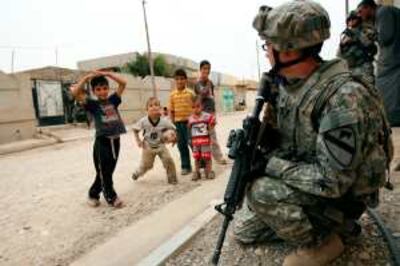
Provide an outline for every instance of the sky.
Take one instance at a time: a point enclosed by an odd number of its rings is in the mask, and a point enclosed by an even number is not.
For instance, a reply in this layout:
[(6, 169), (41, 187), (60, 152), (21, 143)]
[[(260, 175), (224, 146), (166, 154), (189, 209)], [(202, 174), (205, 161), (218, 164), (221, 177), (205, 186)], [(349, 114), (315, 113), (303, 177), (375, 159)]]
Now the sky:
[[(142, 5), (142, 0), (2, 0), (2, 7), (0, 13), (0, 70), (7, 73), (11, 72), (12, 54), (14, 50), (14, 71), (18, 71), (52, 65), (71, 68), (77, 68), (77, 61), (135, 51), (144, 52), (147, 48)], [(208, 59), (212, 64), (213, 70), (237, 76), (239, 79), (246, 78), (257, 79), (257, 48), (259, 51), (259, 56), (262, 72), (268, 70), (265, 54), (260, 47), (262, 43), (251, 25), (260, 5), (278, 6), (283, 1), (275, 0), (147, 0), (146, 6), (152, 51), (177, 55), (199, 62), (203, 59)], [(336, 53), (340, 33), (345, 27), (345, 0), (319, 0), (329, 13), (332, 26), (331, 37), (324, 45), (322, 54), (325, 59), (333, 58)], [(350, 8), (355, 8), (358, 1), (350, 0)], [(259, 47), (255, 46), (258, 39)]]

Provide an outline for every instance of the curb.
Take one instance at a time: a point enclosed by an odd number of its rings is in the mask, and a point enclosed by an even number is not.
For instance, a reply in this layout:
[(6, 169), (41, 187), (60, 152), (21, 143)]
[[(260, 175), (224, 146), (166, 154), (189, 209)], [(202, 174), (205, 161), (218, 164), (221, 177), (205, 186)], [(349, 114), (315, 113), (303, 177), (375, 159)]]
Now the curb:
[(8, 144), (0, 145), (0, 155), (6, 155), (33, 149), (53, 145), (59, 142), (56, 140), (48, 138), (44, 138), (42, 139), (32, 139), (32, 140), (28, 142), (26, 141), (22, 141), (18, 143), (12, 143)]
[(218, 215), (214, 208), (215, 203), (216, 204), (220, 202), (218, 200), (214, 200), (210, 202), (210, 207), (208, 208), (190, 222), (182, 229), (179, 231), (172, 237), (161, 245), (155, 250), (137, 264), (139, 266), (150, 266), (161, 265), (165, 264), (168, 259), (175, 255), (187, 245), (204, 227), (206, 225)]
[(92, 139), (92, 136), (78, 136), (74, 137), (62, 138), (53, 133), (49, 131), (42, 131), (37, 133), (35, 138), (24, 140), (22, 141), (12, 142), (8, 144), (4, 144), (0, 145), (0, 155), (5, 155), (20, 152), (26, 151), (34, 149), (48, 146), (56, 144), (82, 140), (87, 139)]

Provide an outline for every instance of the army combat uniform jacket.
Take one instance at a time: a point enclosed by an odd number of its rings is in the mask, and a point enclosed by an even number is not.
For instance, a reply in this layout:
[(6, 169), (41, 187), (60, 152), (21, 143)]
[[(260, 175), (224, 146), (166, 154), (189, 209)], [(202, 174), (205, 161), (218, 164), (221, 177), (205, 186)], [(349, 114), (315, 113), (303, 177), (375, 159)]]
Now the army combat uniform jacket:
[(346, 60), (350, 71), (353, 75), (363, 79), (366, 82), (370, 83), (370, 86), (374, 86), (375, 79), (373, 61), (377, 51), (377, 34), (374, 25), (370, 23), (364, 23), (358, 27), (351, 29), (347, 28), (341, 35), (338, 57)]
[(238, 238), (243, 242), (265, 241), (271, 235), (265, 232), (271, 230), (281, 238), (292, 242), (309, 243), (315, 236), (313, 225), (304, 209), (314, 206), (331, 199), (338, 199), (349, 193), (360, 198), (375, 191), (383, 185), (389, 155), (385, 150), (389, 141), (385, 115), (380, 98), (373, 88), (368, 88), (355, 80), (347, 73), (345, 63), (340, 60), (333, 60), (322, 64), (304, 83), (288, 87), (281, 87), (277, 107), (277, 123), (282, 140), (279, 148), (268, 161), (266, 168), (266, 176), (256, 179), (247, 191), (247, 201), (249, 208), (244, 210), (237, 221), (235, 232)]

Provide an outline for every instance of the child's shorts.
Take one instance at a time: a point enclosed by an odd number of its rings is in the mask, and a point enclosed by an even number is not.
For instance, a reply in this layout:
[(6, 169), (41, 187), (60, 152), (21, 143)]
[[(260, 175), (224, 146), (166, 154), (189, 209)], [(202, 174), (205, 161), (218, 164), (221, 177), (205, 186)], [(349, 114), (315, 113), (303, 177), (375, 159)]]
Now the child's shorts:
[(202, 159), (207, 160), (211, 160), (211, 146), (209, 145), (201, 145), (197, 146), (193, 146), (192, 153), (195, 160), (199, 160)]

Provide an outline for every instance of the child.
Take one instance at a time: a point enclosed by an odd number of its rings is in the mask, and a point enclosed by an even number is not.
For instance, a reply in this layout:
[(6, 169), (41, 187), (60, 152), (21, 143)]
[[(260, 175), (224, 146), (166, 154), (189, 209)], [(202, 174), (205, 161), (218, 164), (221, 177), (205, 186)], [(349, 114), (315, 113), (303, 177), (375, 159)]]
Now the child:
[[(160, 101), (154, 97), (150, 97), (146, 103), (147, 115), (138, 121), (133, 128), (136, 142), (139, 147), (143, 149), (141, 161), (139, 168), (133, 173), (132, 178), (133, 180), (137, 180), (141, 176), (142, 176), (149, 170), (153, 168), (154, 161), (156, 156), (159, 156), (167, 173), (168, 184), (178, 184), (176, 173), (175, 164), (169, 152), (164, 143), (171, 142), (175, 143), (176, 141), (175, 126), (167, 119), (161, 116), (161, 112)], [(143, 131), (143, 140), (140, 140), (139, 135), (139, 131)]]
[[(201, 102), (203, 107), (203, 111), (213, 115), (214, 117), (216, 111), (215, 107), (214, 92), (214, 86), (212, 82), (209, 78), (210, 71), (211, 69), (211, 65), (209, 61), (205, 60), (200, 62), (200, 76), (198, 81), (195, 85), (195, 90), (196, 96), (201, 98)], [(211, 147), (211, 151), (214, 158), (218, 163), (222, 164), (226, 164), (227, 162), (223, 155), (217, 139), (217, 135), (214, 128), (210, 130), (210, 135), (212, 142)]]
[(170, 116), (171, 120), (175, 125), (177, 130), (178, 138), (178, 148), (180, 153), (181, 163), (181, 175), (188, 175), (191, 171), (191, 165), (189, 149), (189, 144), (188, 146), (189, 139), (187, 127), (188, 119), (191, 114), (194, 95), (192, 91), (186, 87), (187, 83), (187, 77), (186, 73), (183, 69), (179, 69), (175, 71), (174, 77), (176, 84), (176, 88), (171, 93), (169, 99), (169, 104)]
[[(100, 193), (103, 192), (103, 196), (109, 205), (117, 208), (123, 206), (123, 203), (117, 195), (113, 187), (113, 173), (115, 169), (118, 158), (120, 145), (120, 134), (126, 133), (126, 129), (118, 111), (118, 107), (121, 103), (121, 96), (126, 86), (125, 80), (109, 72), (94, 71), (81, 79), (76, 86), (71, 87), (72, 95), (82, 104), (84, 108), (93, 118), (96, 130), (96, 136), (93, 151), (93, 157), (96, 174), (95, 180), (90, 189), (88, 195), (88, 202), (90, 206), (95, 207), (100, 206)], [(109, 96), (109, 84), (106, 77), (110, 78), (118, 83), (118, 89)], [(97, 99), (87, 97), (84, 88), (85, 84), (89, 81), (93, 92)]]
[(215, 125), (215, 119), (213, 115), (202, 111), (202, 99), (199, 97), (197, 97), (194, 102), (193, 107), (193, 112), (189, 119), (188, 125), (191, 136), (192, 150), (193, 156), (195, 160), (195, 171), (193, 174), (192, 180), (196, 181), (201, 178), (200, 169), (200, 165), (202, 159), (205, 163), (205, 173), (206, 179), (211, 179), (215, 178), (215, 174), (212, 170), (211, 149), (211, 141), (210, 132)]

